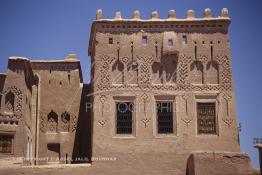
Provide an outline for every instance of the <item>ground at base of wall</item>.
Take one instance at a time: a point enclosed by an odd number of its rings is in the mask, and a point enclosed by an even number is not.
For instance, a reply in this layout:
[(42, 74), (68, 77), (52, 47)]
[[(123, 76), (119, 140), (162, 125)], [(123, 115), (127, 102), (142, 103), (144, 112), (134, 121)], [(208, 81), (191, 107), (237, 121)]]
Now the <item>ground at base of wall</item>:
[[(127, 175), (135, 175), (137, 174), (135, 169), (124, 172), (116, 171), (112, 172), (108, 172), (107, 169), (101, 169), (95, 166), (90, 166), (90, 164), (80, 165), (70, 164), (72, 165), (53, 165), (30, 167), (20, 167), (22, 166), (9, 168), (7, 167), (3, 168), (2, 166), (0, 169), (0, 175), (47, 175), (45, 174), (52, 175), (80, 175), (87, 175), (85, 174), (94, 175), (118, 175), (119, 173)], [(149, 170), (144, 172), (145, 175), (157, 174), (164, 174), (161, 172), (152, 172)], [(258, 170), (252, 175), (260, 175), (260, 174)], [(174, 173), (173, 171), (174, 175), (176, 175), (175, 171)]]

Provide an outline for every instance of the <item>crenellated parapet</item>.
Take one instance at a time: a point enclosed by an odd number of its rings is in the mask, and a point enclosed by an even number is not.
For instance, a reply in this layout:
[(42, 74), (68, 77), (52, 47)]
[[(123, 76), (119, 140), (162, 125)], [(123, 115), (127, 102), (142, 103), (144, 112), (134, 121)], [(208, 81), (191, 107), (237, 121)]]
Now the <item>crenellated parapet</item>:
[[(194, 10), (190, 9), (186, 12), (186, 18), (181, 19), (177, 18), (175, 10), (169, 10), (167, 14), (167, 18), (161, 19), (157, 11), (152, 12), (149, 19), (142, 19), (139, 11), (137, 10), (134, 11), (131, 18), (124, 18), (120, 11), (116, 11), (114, 19), (108, 19), (103, 17), (103, 13), (101, 9), (97, 10), (96, 16), (96, 20), (93, 22), (90, 36), (89, 45), (89, 54), (91, 54), (91, 50), (94, 50), (95, 38), (97, 37), (96, 33), (102, 33), (108, 35), (108, 34), (112, 35), (125, 34), (130, 36), (136, 34), (140, 34), (144, 35), (149, 34), (155, 34), (151, 36), (153, 37), (148, 36), (149, 40), (155, 40), (151, 46), (155, 49), (155, 46), (161, 47), (161, 38), (158, 42), (155, 36), (160, 33), (165, 33), (165, 36), (170, 35), (175, 35), (171, 33), (174, 33), (183, 35), (186, 34), (198, 33), (209, 34), (214, 34), (216, 33), (227, 34), (230, 21), (228, 10), (225, 8), (222, 9), (219, 16), (215, 17), (212, 13), (212, 11), (210, 8), (206, 8), (203, 12), (203, 16), (201, 18), (197, 17)], [(134, 49), (137, 43), (131, 39), (129, 42), (133, 43)], [(111, 37), (115, 40), (118, 38)], [(204, 42), (202, 38), (200, 42)], [(116, 44), (121, 42), (117, 41)], [(119, 45), (118, 47), (123, 47)], [(191, 43), (191, 41), (188, 42)]]
[(176, 14), (175, 10), (169, 10), (168, 13), (168, 17), (165, 19), (160, 19), (157, 11), (153, 11), (150, 16), (150, 19), (141, 19), (140, 16), (140, 12), (137, 10), (134, 11), (131, 19), (126, 18), (122, 18), (120, 10), (115, 13), (115, 15), (114, 19), (111, 19), (103, 18), (103, 14), (101, 9), (97, 10), (96, 15), (96, 20), (108, 20), (112, 21), (117, 20), (121, 20), (125, 21), (132, 20), (149, 21), (156, 20), (160, 21), (171, 20), (177, 21), (186, 20), (193, 20), (191, 19), (198, 20), (204, 20), (211, 19), (215, 20), (220, 19), (230, 19), (229, 15), (228, 10), (227, 8), (223, 8), (220, 13), (220, 16), (216, 17), (215, 18), (212, 14), (212, 10), (210, 8), (206, 8), (205, 10), (204, 8), (203, 16), (204, 17), (200, 18), (195, 17), (195, 15), (194, 10), (191, 9), (187, 11), (186, 16), (187, 16), (186, 19), (180, 19), (176, 18)]

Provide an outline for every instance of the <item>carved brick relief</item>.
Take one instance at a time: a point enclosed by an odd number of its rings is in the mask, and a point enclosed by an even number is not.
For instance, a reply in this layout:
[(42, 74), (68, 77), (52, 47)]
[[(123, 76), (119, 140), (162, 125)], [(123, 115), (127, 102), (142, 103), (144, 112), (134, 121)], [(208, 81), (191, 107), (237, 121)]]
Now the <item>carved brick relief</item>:
[(106, 95), (100, 95), (99, 99), (102, 105), (102, 118), (104, 115), (104, 105), (107, 99)]
[(184, 115), (183, 116), (181, 119), (186, 125), (188, 128), (189, 124), (193, 121), (193, 119), (190, 115), (189, 113), (188, 115), (188, 100), (190, 96), (186, 93), (182, 95), (181, 96), (185, 103), (185, 110), (184, 110), (186, 114)]
[(53, 111), (51, 111), (47, 116), (47, 132), (55, 133), (58, 132), (58, 115)]
[(40, 118), (40, 131), (44, 133), (49, 132), (49, 133), (68, 132), (75, 132), (77, 128), (77, 116), (66, 111), (62, 113), (60, 117), (59, 118), (58, 114), (53, 111), (49, 112), (51, 113), (45, 114), (44, 115), (41, 111), (39, 116)]
[(42, 132), (46, 132), (46, 122), (45, 118), (46, 118), (44, 114), (40, 112), (40, 131)]
[(187, 57), (186, 55), (182, 54), (180, 54), (178, 64), (178, 74), (177, 83), (183, 85), (185, 85), (187, 81), (189, 69), (188, 70), (188, 66), (191, 61), (191, 57)]
[(215, 61), (211, 61), (207, 63), (206, 72), (206, 83), (209, 84), (219, 84), (219, 66)]
[(75, 132), (77, 128), (77, 124), (78, 118), (76, 115), (72, 114), (72, 121), (71, 125), (72, 123), (71, 131), (74, 132)]
[(70, 114), (68, 112), (64, 112), (63, 114), (62, 112), (61, 119), (61, 128), (60, 128), (62, 132), (69, 132), (70, 128)]
[(203, 84), (204, 80), (203, 77), (204, 79), (203, 69), (204, 71), (203, 64), (199, 61), (194, 61), (190, 66), (190, 82), (196, 84)]
[[(224, 96), (231, 96), (231, 82), (231, 65), (229, 60), (227, 56), (223, 55), (217, 55), (213, 61), (208, 61), (207, 57), (203, 55), (200, 57), (206, 65), (205, 71), (207, 84), (203, 84), (204, 82), (204, 66), (202, 62), (198, 61), (193, 62), (192, 58), (187, 56), (184, 54), (179, 54), (177, 66), (176, 79), (176, 84), (162, 84), (162, 79), (163, 75), (161, 70), (161, 66), (158, 62), (154, 62), (154, 58), (149, 56), (147, 57), (145, 56), (141, 57), (137, 56), (138, 72), (138, 86), (133, 86), (128, 83), (115, 86), (111, 83), (110, 74), (110, 67), (114, 59), (104, 56), (102, 56), (101, 62), (102, 66), (100, 68), (100, 76), (101, 80), (98, 84), (97, 88), (100, 90), (140, 90), (142, 89), (161, 90), (202, 91), (223, 91)], [(127, 64), (131, 62), (125, 57), (120, 59)], [(127, 66), (122, 63), (124, 67)], [(160, 77), (157, 81), (156, 79)], [(124, 68), (121, 69), (125, 70)]]
[(3, 94), (4, 97), (5, 95), (5, 103), (4, 103), (6, 108), (4, 108), (8, 111), (7, 112), (21, 113), (22, 111), (22, 99), (23, 99), (22, 95), (22, 91), (18, 88), (15, 86), (13, 86), (9, 87), (5, 90), (4, 90), (2, 94)]

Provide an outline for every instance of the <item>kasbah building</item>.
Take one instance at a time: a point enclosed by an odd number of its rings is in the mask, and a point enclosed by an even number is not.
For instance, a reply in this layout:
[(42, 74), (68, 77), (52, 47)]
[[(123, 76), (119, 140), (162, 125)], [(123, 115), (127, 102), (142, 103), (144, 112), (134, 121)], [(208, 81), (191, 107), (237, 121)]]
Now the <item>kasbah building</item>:
[(0, 74), (0, 157), (2, 162), (12, 158), (25, 167), (29, 165), (36, 166), (58, 164), (92, 163), (85, 173), (100, 174), (163, 174), (186, 175), (256, 175), (260, 173), (253, 169), (248, 154), (240, 152), (231, 62), (231, 55), (228, 31), (230, 20), (228, 10), (223, 8), (219, 17), (213, 17), (210, 9), (205, 9), (203, 18), (196, 18), (193, 10), (187, 10), (187, 19), (177, 19), (174, 9), (169, 11), (167, 19), (159, 19), (156, 11), (152, 12), (151, 19), (141, 19), (139, 11), (134, 11), (132, 19), (122, 19), (120, 12), (116, 12), (115, 19), (103, 19), (102, 10), (97, 11), (95, 20), (92, 24), (88, 52), (92, 63), (90, 84), (84, 84), (82, 76), (82, 69), (76, 55), (71, 54), (62, 60), (32, 60), (22, 57), (9, 57), (6, 74)]

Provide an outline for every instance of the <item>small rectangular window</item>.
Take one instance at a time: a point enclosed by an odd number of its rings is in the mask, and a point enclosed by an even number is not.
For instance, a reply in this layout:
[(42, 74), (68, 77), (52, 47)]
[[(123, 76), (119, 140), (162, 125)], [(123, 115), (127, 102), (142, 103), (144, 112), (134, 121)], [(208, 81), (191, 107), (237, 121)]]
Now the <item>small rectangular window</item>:
[(216, 104), (213, 102), (206, 103), (202, 103), (198, 102), (197, 105), (197, 118), (198, 130), (198, 134), (216, 134)]
[(157, 113), (158, 129), (158, 133), (162, 134), (166, 134), (173, 133), (173, 103), (171, 102), (157, 102)]
[(113, 38), (109, 38), (109, 44), (113, 44)]
[(117, 122), (116, 131), (117, 134), (132, 134), (132, 127), (133, 119), (132, 115), (133, 109), (133, 103), (131, 102), (117, 102), (116, 105)]
[(182, 42), (183, 44), (187, 44), (188, 40), (187, 42), (187, 37), (188, 36), (184, 35), (182, 37)]
[(173, 40), (172, 39), (168, 39), (168, 47), (173, 47)]
[(0, 153), (12, 153), (13, 141), (14, 136), (9, 134), (0, 134)]
[(147, 40), (147, 36), (142, 36), (142, 44), (145, 45), (146, 45), (148, 41)]

